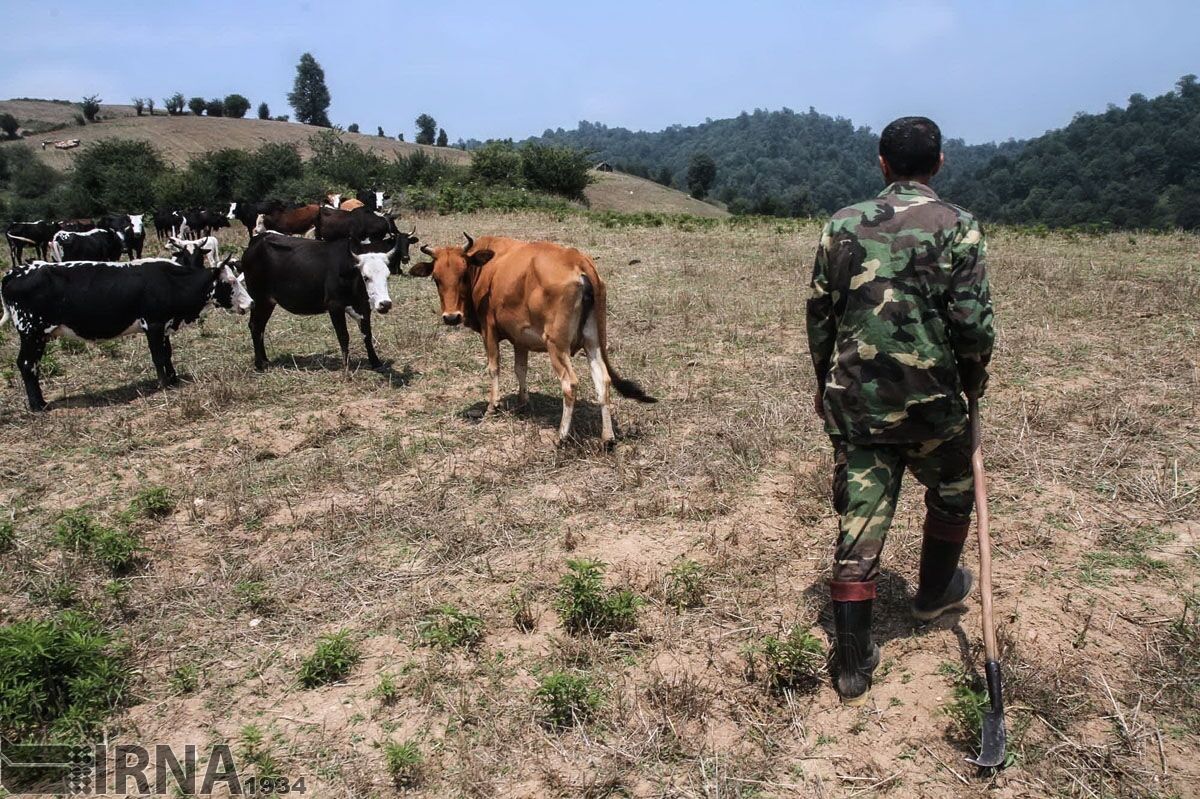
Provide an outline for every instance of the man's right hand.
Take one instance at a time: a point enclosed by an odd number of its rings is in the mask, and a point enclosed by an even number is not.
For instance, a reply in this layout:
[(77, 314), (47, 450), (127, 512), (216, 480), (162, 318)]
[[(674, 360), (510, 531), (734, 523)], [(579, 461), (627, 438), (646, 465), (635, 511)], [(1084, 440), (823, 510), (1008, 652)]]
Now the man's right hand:
[(959, 365), (960, 379), (964, 392), (969, 399), (978, 399), (983, 397), (990, 377), (985, 367), (970, 362), (966, 362)]

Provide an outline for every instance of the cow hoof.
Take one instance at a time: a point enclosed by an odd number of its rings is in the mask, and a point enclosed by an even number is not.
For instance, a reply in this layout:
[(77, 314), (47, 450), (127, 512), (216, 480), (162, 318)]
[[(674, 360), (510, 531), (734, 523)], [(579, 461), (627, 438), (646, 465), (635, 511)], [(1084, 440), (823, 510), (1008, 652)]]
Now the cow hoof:
[(34, 413), (43, 413), (48, 411), (49, 407), (48, 403), (43, 402), (39, 404), (30, 405), (30, 411)]
[(256, 371), (261, 372), (266, 371), (268, 367), (268, 363), (262, 362), (264, 363), (255, 363), (254, 367)]

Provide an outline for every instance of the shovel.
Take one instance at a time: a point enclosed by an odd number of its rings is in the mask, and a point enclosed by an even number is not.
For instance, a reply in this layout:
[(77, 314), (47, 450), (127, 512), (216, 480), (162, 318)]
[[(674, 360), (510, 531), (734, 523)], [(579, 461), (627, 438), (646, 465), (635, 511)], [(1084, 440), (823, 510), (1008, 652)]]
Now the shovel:
[(991, 564), (991, 549), (985, 473), (981, 445), (981, 422), (977, 398), (969, 397), (969, 413), (971, 430), (972, 464), (980, 555), (980, 583), (985, 654), (985, 676), (990, 706), (983, 716), (981, 726), (982, 742), (979, 756), (968, 761), (982, 768), (997, 768), (1005, 763), (1006, 732), (1004, 723), (1001, 672), (998, 648), (994, 629)]

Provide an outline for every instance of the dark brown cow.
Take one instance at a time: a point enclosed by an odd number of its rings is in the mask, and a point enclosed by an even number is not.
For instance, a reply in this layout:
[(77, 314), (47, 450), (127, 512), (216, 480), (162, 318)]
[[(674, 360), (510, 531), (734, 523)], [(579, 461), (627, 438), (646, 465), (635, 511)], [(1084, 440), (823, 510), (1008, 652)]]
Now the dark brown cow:
[(464, 247), (420, 248), (434, 260), (417, 264), (409, 272), (416, 277), (433, 276), (440, 296), (443, 322), (448, 325), (464, 324), (483, 335), (491, 381), (487, 412), (493, 411), (499, 399), (499, 343), (506, 340), (512, 343), (521, 405), (528, 402), (526, 377), (529, 351), (547, 351), (563, 389), (563, 411), (559, 431), (560, 440), (569, 437), (577, 380), (570, 358), (580, 350), (586, 351), (602, 414), (602, 440), (609, 443), (614, 437), (610, 406), (610, 386), (625, 396), (643, 402), (656, 402), (637, 383), (622, 379), (611, 366), (607, 351), (606, 320), (606, 289), (591, 259), (579, 251), (548, 242), (526, 242), (500, 237), (483, 237), (476, 243), (466, 233)]
[(263, 219), (264, 229), (292, 235), (303, 235), (314, 228), (321, 209), (320, 205), (314, 203), (295, 208), (279, 210), (265, 214)]

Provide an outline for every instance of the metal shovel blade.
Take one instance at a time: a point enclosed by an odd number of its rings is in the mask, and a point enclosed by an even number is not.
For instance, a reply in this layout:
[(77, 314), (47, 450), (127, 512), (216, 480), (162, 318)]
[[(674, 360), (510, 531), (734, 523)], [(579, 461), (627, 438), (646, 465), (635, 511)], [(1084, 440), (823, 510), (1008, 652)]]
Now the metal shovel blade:
[(968, 761), (982, 768), (996, 768), (1005, 764), (1006, 732), (1005, 727), (1000, 665), (998, 661), (988, 660), (985, 664), (985, 673), (990, 702), (990, 708), (983, 716), (981, 728), (981, 750), (979, 756)]

